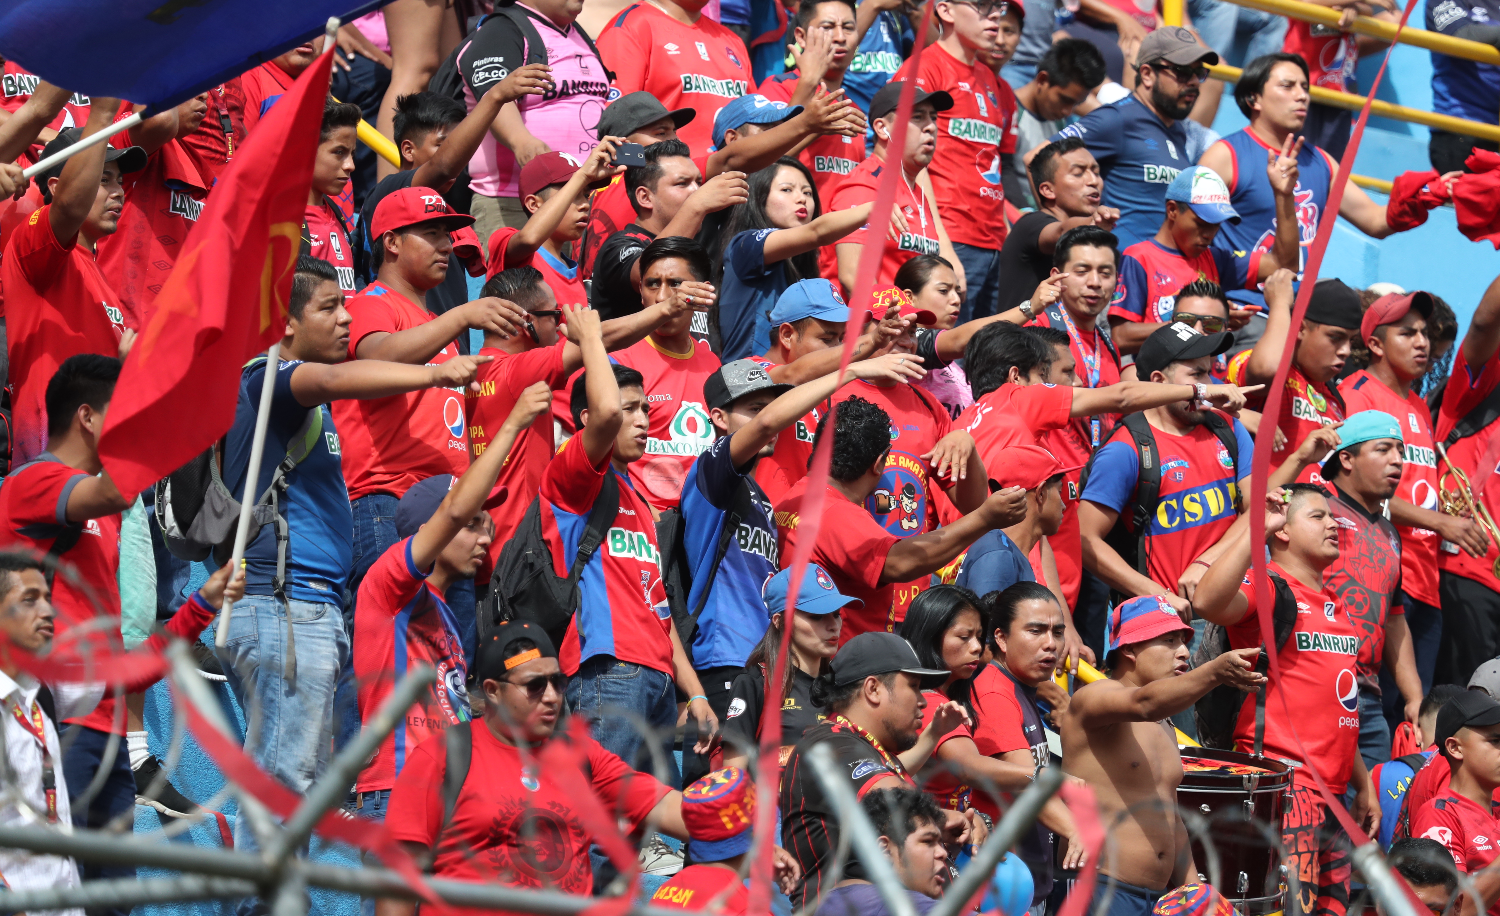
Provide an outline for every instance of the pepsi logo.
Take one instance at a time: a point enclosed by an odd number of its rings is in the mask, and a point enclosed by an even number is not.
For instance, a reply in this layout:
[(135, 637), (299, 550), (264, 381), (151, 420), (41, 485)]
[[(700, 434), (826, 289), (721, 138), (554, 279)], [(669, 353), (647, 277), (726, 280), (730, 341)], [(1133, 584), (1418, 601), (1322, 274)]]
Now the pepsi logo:
[(443, 410), (443, 423), (453, 437), (461, 437), (464, 433), (465, 418), (462, 403), (459, 398), (451, 396), (446, 400)]
[(1340, 671), (1336, 679), (1336, 694), (1341, 705), (1347, 712), (1356, 712), (1358, 708), (1358, 684), (1352, 669), (1347, 668)]

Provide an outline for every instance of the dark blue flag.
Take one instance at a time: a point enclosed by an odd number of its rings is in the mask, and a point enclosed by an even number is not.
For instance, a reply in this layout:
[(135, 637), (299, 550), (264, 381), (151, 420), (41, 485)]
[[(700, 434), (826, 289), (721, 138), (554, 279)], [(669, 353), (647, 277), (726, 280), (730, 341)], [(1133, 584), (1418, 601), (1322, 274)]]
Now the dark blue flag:
[(223, 82), (322, 33), (330, 15), (347, 22), (390, 1), (385, 0), (0, 0), (0, 54), (56, 86), (87, 95), (120, 98), (161, 111)]

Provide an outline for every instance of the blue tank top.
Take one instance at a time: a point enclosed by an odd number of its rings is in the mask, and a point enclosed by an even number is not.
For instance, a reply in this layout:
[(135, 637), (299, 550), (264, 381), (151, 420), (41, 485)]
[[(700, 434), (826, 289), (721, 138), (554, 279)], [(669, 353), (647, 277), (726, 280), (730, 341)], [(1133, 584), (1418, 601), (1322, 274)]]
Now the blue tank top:
[[(1213, 247), (1230, 252), (1237, 260), (1247, 260), (1253, 251), (1268, 251), (1273, 247), (1276, 224), (1274, 193), (1265, 172), (1269, 148), (1246, 128), (1224, 137), (1231, 153), (1233, 168), (1228, 182), (1231, 194), (1231, 204), (1242, 218), (1238, 226), (1227, 221), (1221, 225)], [(1300, 240), (1298, 271), (1299, 277), (1325, 208), (1333, 177), (1333, 170), (1324, 151), (1308, 143), (1298, 155), (1299, 179), (1294, 193)], [(1260, 293), (1248, 289), (1234, 291), (1230, 298), (1238, 302), (1262, 305), (1264, 301)], [(1254, 286), (1252, 277), (1246, 285)]]

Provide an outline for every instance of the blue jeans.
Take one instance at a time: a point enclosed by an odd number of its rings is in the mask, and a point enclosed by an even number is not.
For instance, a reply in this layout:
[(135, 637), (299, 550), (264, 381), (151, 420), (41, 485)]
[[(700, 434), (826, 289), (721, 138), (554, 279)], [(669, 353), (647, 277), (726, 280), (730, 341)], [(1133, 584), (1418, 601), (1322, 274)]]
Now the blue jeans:
[[(230, 685), (245, 714), (247, 725), (246, 752), (261, 768), (301, 795), (327, 770), (334, 724), (335, 689), (350, 646), (337, 605), (291, 600), (285, 608), (272, 596), (252, 595), (235, 604), (224, 648), (217, 651)], [(288, 615), (295, 630), (296, 680), (290, 683), (283, 674), (287, 655)], [(241, 850), (256, 848), (245, 818), (235, 820), (235, 847)]]
[(1247, 63), (1255, 58), (1281, 51), (1287, 27), (1286, 17), (1234, 5), (1226, 0), (1187, 0), (1187, 13), (1204, 43), (1224, 57), (1232, 51), (1238, 35), (1247, 35), (1246, 51), (1242, 62)]
[(1385, 717), (1381, 697), (1373, 690), (1367, 688), (1359, 690), (1358, 707), (1360, 720), (1359, 741), (1359, 749), (1367, 767), (1372, 769), (1376, 765), (1390, 759), (1392, 735), (1390, 727)]
[[(124, 817), (127, 823), (133, 823), (136, 789), (125, 738), (80, 725), (64, 726), (61, 737), (63, 752), (63, 776), (70, 803), (72, 824), (76, 828), (100, 829), (116, 819)], [(83, 880), (135, 878), (135, 866), (101, 864), (79, 861), (79, 875)], [(100, 790), (86, 807), (80, 804), (84, 793), (105, 761), (112, 739), (116, 744), (108, 775)], [(108, 908), (89, 911), (93, 914), (105, 913), (111, 916), (127, 916), (129, 909)]]
[[(620, 661), (610, 656), (595, 656), (582, 663), (577, 673), (569, 681), (565, 694), (570, 710), (590, 719), (594, 736), (600, 745), (618, 756), (638, 771), (652, 773), (675, 787), (680, 774), (672, 751), (677, 716), (676, 693), (671, 677), (663, 672), (637, 664)], [(650, 749), (651, 745), (660, 749), (665, 769), (660, 774)], [(643, 728), (650, 728), (649, 742)]]
[(352, 660), (352, 641), (354, 630), (354, 611), (359, 586), (373, 563), (399, 539), (396, 532), (395, 515), (400, 499), (390, 494), (376, 493), (351, 501), (353, 524), (353, 564), (343, 608), (343, 617), (349, 648), (342, 660), (342, 671), (337, 687), (334, 704), (336, 711), (335, 748), (341, 748), (359, 734), (361, 726), (357, 702), (357, 685), (354, 679)]
[[(351, 791), (345, 804), (345, 811), (353, 816), (383, 823), (387, 815), (391, 790), (390, 789), (359, 793)], [(360, 916), (374, 916), (376, 897), (362, 897), (360, 904)]]
[(999, 251), (955, 242), (953, 246), (965, 272), (966, 296), (957, 321), (961, 324), (970, 320), (991, 316), (998, 300), (999, 274)]
[[(154, 499), (143, 503), (147, 509), (147, 522), (151, 537), (156, 570), (157, 596), (157, 621), (167, 621), (188, 600), (184, 594), (192, 575), (192, 563), (174, 555), (167, 550), (154, 511)], [(155, 494), (149, 489), (142, 494), (143, 500)]]

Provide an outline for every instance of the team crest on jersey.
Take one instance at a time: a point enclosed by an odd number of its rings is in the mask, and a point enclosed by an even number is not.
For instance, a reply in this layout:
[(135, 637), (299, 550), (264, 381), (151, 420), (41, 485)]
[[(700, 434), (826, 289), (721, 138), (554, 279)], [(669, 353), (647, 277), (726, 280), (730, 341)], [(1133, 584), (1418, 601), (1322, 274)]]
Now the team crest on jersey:
[(1228, 451), (1221, 442), (1217, 446), (1216, 458), (1219, 464), (1227, 470), (1234, 470), (1234, 459), (1229, 455)]
[(743, 68), (743, 65), (731, 47), (726, 45), (725, 50), (730, 61), (737, 67)]
[(534, 769), (529, 766), (525, 766), (522, 770), (520, 781), (523, 787), (529, 791), (534, 792), (539, 790), (540, 784)]
[(918, 533), (924, 526), (927, 510), (924, 467), (918, 460), (907, 454), (892, 451), (876, 489), (866, 501), (866, 507), (876, 521), (890, 533), (900, 538)]

